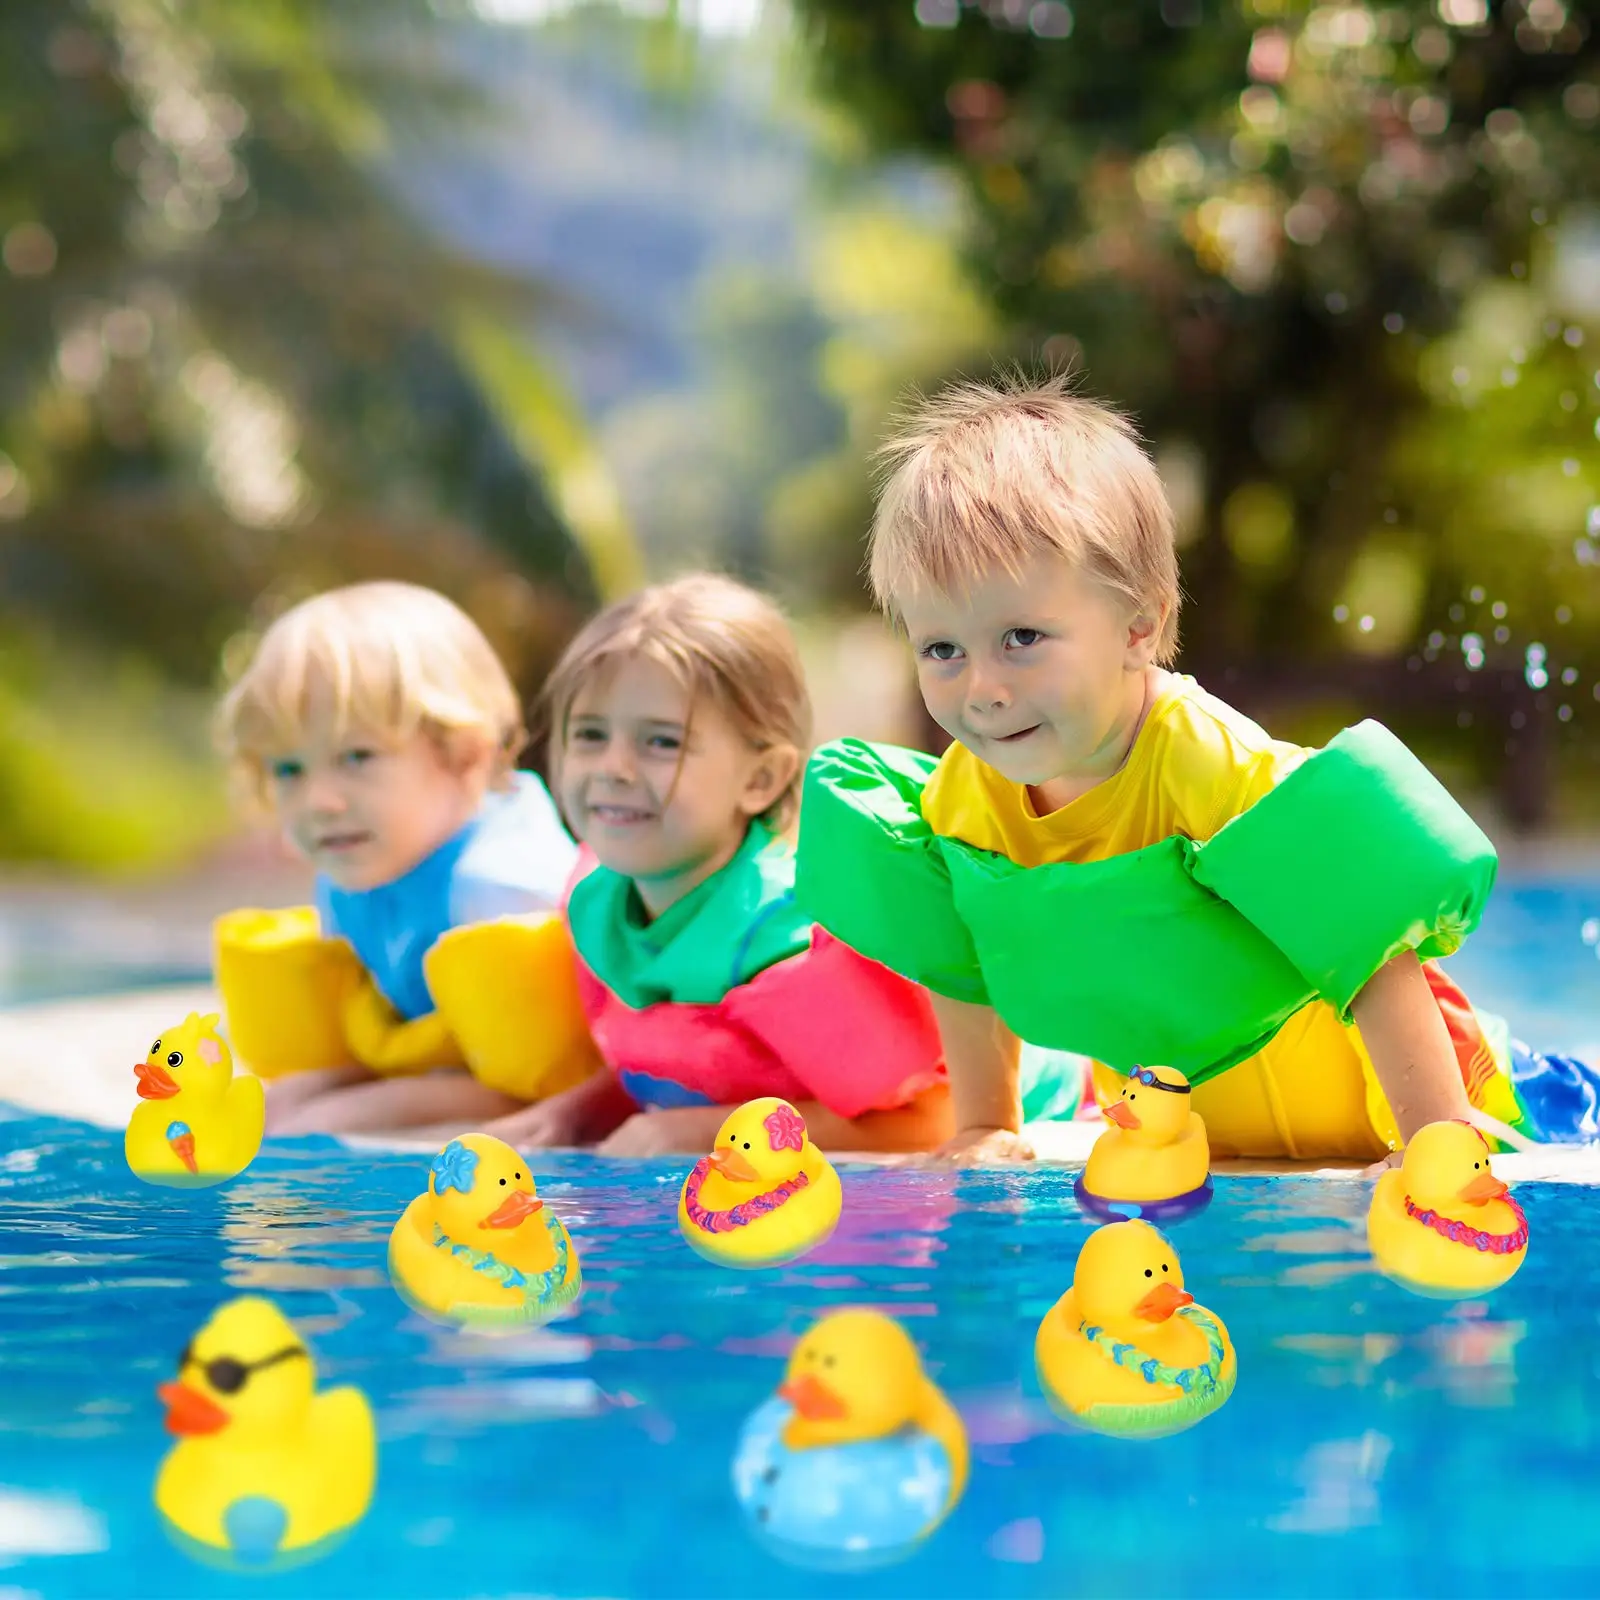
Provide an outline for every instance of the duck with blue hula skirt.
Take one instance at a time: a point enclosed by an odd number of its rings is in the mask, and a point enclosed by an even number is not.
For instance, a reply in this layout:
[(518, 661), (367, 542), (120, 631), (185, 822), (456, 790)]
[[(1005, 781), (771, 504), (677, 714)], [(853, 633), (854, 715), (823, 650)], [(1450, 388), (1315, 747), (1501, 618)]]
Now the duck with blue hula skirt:
[(538, 1197), (528, 1164), (512, 1147), (489, 1135), (476, 1132), (449, 1142), (430, 1163), (428, 1190), (411, 1202), (391, 1233), (388, 1266), (395, 1289), (410, 1306), (437, 1320), (476, 1327), (519, 1326), (543, 1322), (574, 1301), (582, 1290), (578, 1255), (563, 1224)]

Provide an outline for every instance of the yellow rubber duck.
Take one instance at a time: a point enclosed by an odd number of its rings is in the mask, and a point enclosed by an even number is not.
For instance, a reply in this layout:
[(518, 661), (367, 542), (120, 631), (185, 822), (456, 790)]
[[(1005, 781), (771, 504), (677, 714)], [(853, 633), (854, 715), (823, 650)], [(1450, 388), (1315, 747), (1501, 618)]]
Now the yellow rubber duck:
[(879, 1312), (852, 1308), (829, 1314), (809, 1330), (792, 1353), (779, 1395), (795, 1409), (780, 1438), (789, 1450), (802, 1450), (882, 1438), (910, 1430), (930, 1435), (943, 1447), (950, 1464), (950, 1485), (943, 1514), (959, 1500), (967, 1482), (969, 1463), (967, 1435), (959, 1415), (940, 1389), (924, 1373), (915, 1343), (897, 1321)]
[(161, 1385), (157, 1392), (167, 1408), (166, 1428), (180, 1439), (161, 1465), (155, 1487), (156, 1508), (181, 1537), (244, 1566), (286, 1565), (324, 1553), (321, 1547), (362, 1518), (373, 1495), (377, 1461), (376, 1431), (370, 1404), (359, 1390), (346, 1386), (315, 1395), (315, 1370), (309, 1350), (288, 1321), (268, 1299), (249, 1295), (221, 1306), (180, 1356), (178, 1381)]
[(389, 1270), (397, 1293), (417, 1310), (443, 1320), (477, 1326), (518, 1325), (543, 1321), (577, 1298), (582, 1286), (578, 1255), (563, 1224), (539, 1198), (527, 1163), (513, 1147), (487, 1134), (473, 1133), (451, 1141), (432, 1159), (427, 1191), (411, 1202), (390, 1235)]
[(1367, 1237), (1374, 1260), (1384, 1274), (1417, 1294), (1439, 1298), (1456, 1298), (1497, 1289), (1513, 1277), (1526, 1257), (1529, 1234), (1525, 1216), (1502, 1181), (1491, 1173), (1489, 1148), (1482, 1134), (1467, 1122), (1450, 1120), (1426, 1124), (1406, 1145), (1402, 1165), (1381, 1174), (1368, 1211)]
[(205, 1187), (225, 1181), (241, 1173), (258, 1154), (264, 1130), (264, 1093), (261, 1081), (250, 1075), (233, 1076), (232, 1054), (217, 1030), (220, 1016), (190, 1013), (183, 1023), (164, 1032), (134, 1069), (139, 1099), (125, 1133), (125, 1154), (130, 1169), (146, 1183), (174, 1187)]
[(1185, 1290), (1181, 1262), (1168, 1240), (1143, 1220), (1126, 1220), (1099, 1228), (1084, 1244), (1076, 1263), (1073, 1285), (1041, 1321), (1034, 1346), (1038, 1373), (1046, 1394), (1069, 1416), (1095, 1431), (1121, 1437), (1157, 1437), (1185, 1430), (1220, 1408), (1234, 1390), (1237, 1360), (1225, 1326)]
[(792, 1105), (777, 1097), (763, 1097), (741, 1105), (721, 1124), (712, 1153), (698, 1162), (683, 1186), (678, 1210), (679, 1228), (693, 1248), (712, 1262), (735, 1267), (764, 1267), (797, 1259), (823, 1242), (836, 1228), (842, 1209), (842, 1189), (836, 1172), (809, 1139), (803, 1119)]
[(1106, 1220), (1124, 1217), (1166, 1222), (1195, 1213), (1209, 1203), (1212, 1192), (1207, 1134), (1202, 1118), (1192, 1109), (1191, 1087), (1186, 1076), (1175, 1068), (1138, 1066), (1124, 1081), (1120, 1097), (1104, 1106), (1108, 1126), (1092, 1149), (1084, 1171), (1075, 1183), (1075, 1196), (1086, 1211)]

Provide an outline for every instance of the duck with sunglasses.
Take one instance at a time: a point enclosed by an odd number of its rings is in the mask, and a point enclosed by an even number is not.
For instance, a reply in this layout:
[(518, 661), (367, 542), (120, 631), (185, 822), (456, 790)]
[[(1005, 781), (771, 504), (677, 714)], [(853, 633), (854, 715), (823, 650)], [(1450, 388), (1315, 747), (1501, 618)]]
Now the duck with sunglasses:
[(264, 1297), (238, 1298), (220, 1308), (181, 1353), (177, 1381), (161, 1384), (157, 1392), (167, 1408), (166, 1427), (179, 1441), (160, 1466), (155, 1501), (176, 1543), (189, 1553), (224, 1568), (275, 1571), (321, 1557), (366, 1512), (376, 1478), (376, 1432), (370, 1404), (353, 1386), (315, 1393), (315, 1369), (310, 1353), (287, 1319)]
[(1094, 1145), (1085, 1169), (1075, 1183), (1075, 1196), (1085, 1211), (1102, 1220), (1136, 1218), (1154, 1222), (1172, 1222), (1197, 1213), (1209, 1203), (1212, 1193), (1207, 1132), (1201, 1116), (1192, 1109), (1191, 1085), (1185, 1075), (1174, 1068), (1138, 1066), (1127, 1076), (1120, 1096), (1104, 1107), (1108, 1127)]

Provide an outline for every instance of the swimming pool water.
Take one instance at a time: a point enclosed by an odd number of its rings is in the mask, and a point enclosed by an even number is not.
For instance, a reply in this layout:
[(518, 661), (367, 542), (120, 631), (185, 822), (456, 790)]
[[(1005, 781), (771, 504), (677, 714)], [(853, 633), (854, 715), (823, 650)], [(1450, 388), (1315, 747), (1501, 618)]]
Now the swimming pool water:
[[(1491, 1299), (1456, 1307), (1413, 1298), (1371, 1272), (1363, 1247), (1364, 1182), (1220, 1179), (1209, 1211), (1170, 1230), (1193, 1293), (1229, 1325), (1239, 1353), (1239, 1386), (1223, 1410), (1185, 1435), (1136, 1445), (1070, 1432), (1047, 1411), (1032, 1371), (1032, 1339), (1088, 1232), (1061, 1171), (976, 1174), (842, 1166), (846, 1218), (832, 1241), (801, 1264), (753, 1275), (706, 1264), (676, 1234), (674, 1201), (688, 1162), (627, 1165), (559, 1156), (535, 1163), (541, 1192), (568, 1224), (584, 1264), (585, 1294), (567, 1321), (505, 1340), (443, 1331), (406, 1311), (383, 1270), (388, 1230), (421, 1183), (421, 1157), (346, 1153), (324, 1140), (274, 1144), (225, 1191), (152, 1191), (126, 1173), (118, 1137), (55, 1121), (0, 1122), (0, 1563), (0, 1585), (48, 1596), (213, 1595), (558, 1596), (1151, 1595), (1592, 1594), (1599, 1560), (1600, 1266), (1587, 1190), (1535, 1185), (1522, 1192), (1533, 1241), (1522, 1273)], [(341, 1549), (302, 1572), (247, 1578), (220, 1575), (173, 1550), (152, 1511), (151, 1486), (170, 1441), (155, 1394), (189, 1337), (222, 1300), (251, 1291), (271, 1294), (311, 1340), (321, 1383), (358, 1383), (378, 1411), (381, 1461), (374, 1507)], [(788, 1346), (817, 1315), (841, 1303), (872, 1303), (903, 1319), (969, 1428), (973, 1478), (955, 1513), (908, 1561), (884, 1571), (822, 1578), (774, 1559), (746, 1533), (730, 1487), (730, 1463), (741, 1424), (779, 1383)]]
[[(1135, 1445), (1068, 1431), (1045, 1407), (1033, 1373), (1032, 1339), (1089, 1230), (1060, 1171), (978, 1174), (843, 1166), (846, 1220), (821, 1252), (785, 1270), (743, 1275), (705, 1264), (677, 1236), (674, 1203), (688, 1163), (626, 1164), (552, 1156), (534, 1165), (541, 1191), (571, 1228), (586, 1284), (573, 1316), (510, 1340), (444, 1332), (405, 1310), (383, 1267), (388, 1230), (424, 1181), (421, 1157), (343, 1152), (329, 1140), (269, 1144), (247, 1175), (221, 1191), (152, 1191), (126, 1172), (119, 1136), (60, 1121), (0, 1120), (0, 1596), (688, 1596), (1111, 1595), (1588, 1594), (1599, 1569), (1600, 1267), (1590, 1190), (1540, 1185), (1522, 1191), (1533, 1243), (1521, 1274), (1490, 1299), (1455, 1307), (1414, 1299), (1371, 1272), (1363, 1246), (1364, 1182), (1220, 1179), (1209, 1211), (1170, 1230), (1193, 1293), (1228, 1323), (1239, 1353), (1239, 1387), (1221, 1412), (1181, 1437)], [(381, 1455), (374, 1507), (343, 1546), (314, 1567), (278, 1576), (223, 1576), (173, 1549), (153, 1512), (152, 1483), (169, 1445), (155, 1386), (173, 1376), (177, 1353), (220, 1302), (246, 1291), (270, 1294), (311, 1340), (322, 1384), (356, 1382), (378, 1409)], [(902, 1319), (969, 1427), (973, 1478), (956, 1512), (908, 1561), (870, 1574), (824, 1576), (784, 1565), (746, 1533), (729, 1475), (741, 1424), (780, 1382), (787, 1349), (816, 1316), (847, 1303), (874, 1304)], [(1600, 963), (1581, 928), (1600, 912), (1600, 883), (1501, 884), (1479, 931), (1450, 968), (1471, 994), (1544, 1049), (1591, 1052), (1600, 1042)], [(56, 994), (92, 993), (105, 973), (62, 946), (48, 985)]]

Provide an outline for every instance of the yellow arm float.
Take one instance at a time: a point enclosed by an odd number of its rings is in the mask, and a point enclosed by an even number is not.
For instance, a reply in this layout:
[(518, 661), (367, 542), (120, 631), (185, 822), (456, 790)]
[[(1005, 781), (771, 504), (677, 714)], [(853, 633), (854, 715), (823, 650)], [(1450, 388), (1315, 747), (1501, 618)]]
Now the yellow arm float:
[(599, 1053), (591, 1037), (580, 1000), (575, 953), (563, 918), (553, 914), (532, 914), (461, 926), (444, 934), (425, 956), (424, 972), (440, 1016), (447, 1021), (473, 1074), (487, 1086), (528, 1101), (542, 1099), (585, 1080), (600, 1064)]

